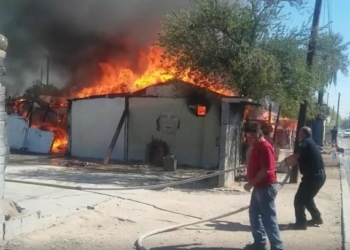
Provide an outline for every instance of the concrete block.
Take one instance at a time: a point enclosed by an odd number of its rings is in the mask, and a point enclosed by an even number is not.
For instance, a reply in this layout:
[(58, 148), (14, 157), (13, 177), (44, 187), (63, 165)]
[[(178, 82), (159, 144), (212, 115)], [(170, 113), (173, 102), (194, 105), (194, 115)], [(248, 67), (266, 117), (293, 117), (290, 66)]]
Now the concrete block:
[(22, 233), (22, 220), (19, 218), (15, 218), (5, 222), (4, 225), (4, 231), (5, 231), (3, 235), (4, 235), (4, 240), (7, 240), (12, 238)]
[(8, 240), (12, 238), (21, 234), (28, 233), (41, 229), (40, 216), (40, 212), (36, 212), (34, 213), (28, 214), (21, 216), (23, 217), (14, 218), (4, 223), (4, 231), (3, 236), (4, 234), (4, 240)]

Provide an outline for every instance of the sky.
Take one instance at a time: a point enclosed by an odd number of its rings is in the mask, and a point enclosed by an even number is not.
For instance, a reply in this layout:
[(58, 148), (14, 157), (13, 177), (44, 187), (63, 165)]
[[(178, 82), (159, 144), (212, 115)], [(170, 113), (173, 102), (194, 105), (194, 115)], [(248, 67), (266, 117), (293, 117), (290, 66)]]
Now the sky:
[[(350, 41), (350, 30), (348, 26), (350, 20), (350, 16), (347, 14), (350, 9), (350, 0), (323, 0), (323, 4), (321, 14), (320, 23), (320, 27), (324, 26), (330, 22), (331, 22), (332, 31), (338, 33), (342, 34), (345, 42)], [(341, 92), (339, 113), (342, 118), (350, 116), (350, 76), (345, 76), (338, 72), (338, 80), (336, 86), (330, 86), (327, 90), (329, 95), (328, 104), (331, 108), (334, 106), (336, 112), (337, 109), (338, 95)], [(301, 24), (304, 20), (305, 21), (309, 20), (310, 14), (301, 14), (291, 9), (291, 13), (293, 13), (292, 22), (293, 26)], [(311, 13), (312, 13), (316, 0), (309, 0), (308, 7)], [(325, 93), (324, 102), (327, 102), (327, 95)], [(350, 66), (349, 71), (350, 73)]]

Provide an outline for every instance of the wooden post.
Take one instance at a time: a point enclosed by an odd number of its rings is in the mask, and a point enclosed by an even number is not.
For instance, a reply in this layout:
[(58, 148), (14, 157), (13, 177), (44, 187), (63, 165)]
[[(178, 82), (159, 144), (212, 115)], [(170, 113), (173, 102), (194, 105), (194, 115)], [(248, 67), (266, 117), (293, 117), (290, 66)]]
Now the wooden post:
[(341, 95), (339, 92), (338, 97), (337, 112), (336, 119), (336, 123), (335, 124), (337, 125), (335, 125), (338, 129), (339, 123), (338, 125), (339, 121), (339, 114), (340, 100)]
[(122, 115), (120, 119), (117, 127), (111, 142), (106, 155), (103, 162), (105, 165), (108, 164), (109, 160), (114, 148), (120, 133), (125, 120), (128, 115), (129, 111), (127, 106), (124, 110)]
[(47, 77), (46, 81), (46, 85), (49, 85), (49, 81), (50, 67), (50, 59), (51, 58), (47, 57), (47, 73), (46, 77)]
[(281, 110), (281, 105), (279, 105), (278, 113), (277, 115), (275, 128), (273, 136), (273, 141), (275, 145), (275, 147), (277, 147), (276, 143), (277, 129), (279, 122)]

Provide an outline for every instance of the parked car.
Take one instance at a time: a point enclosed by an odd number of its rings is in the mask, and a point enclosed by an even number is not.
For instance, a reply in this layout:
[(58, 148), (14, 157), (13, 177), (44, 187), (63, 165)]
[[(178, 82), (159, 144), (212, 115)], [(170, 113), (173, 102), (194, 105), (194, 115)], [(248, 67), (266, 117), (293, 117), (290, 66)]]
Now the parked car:
[(346, 138), (350, 138), (350, 129), (346, 129), (343, 133), (343, 136), (341, 137)]

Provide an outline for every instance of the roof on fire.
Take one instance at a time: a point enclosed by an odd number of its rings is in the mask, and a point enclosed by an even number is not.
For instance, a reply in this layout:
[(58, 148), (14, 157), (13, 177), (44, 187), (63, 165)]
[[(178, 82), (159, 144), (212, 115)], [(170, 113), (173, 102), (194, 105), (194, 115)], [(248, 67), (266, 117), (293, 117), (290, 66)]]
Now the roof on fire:
[(204, 92), (214, 97), (220, 98), (223, 102), (236, 103), (243, 103), (258, 104), (250, 99), (234, 96), (230, 96), (218, 93), (207, 88), (195, 85), (190, 83), (179, 81), (172, 80), (163, 83), (155, 84), (133, 92), (123, 93), (106, 94), (100, 95), (95, 95), (87, 97), (70, 99), (69, 101), (74, 101), (90, 99), (106, 98), (110, 98), (137, 97), (149, 97), (153, 98), (157, 97), (174, 98), (186, 98), (186, 94), (190, 91), (196, 90)]

